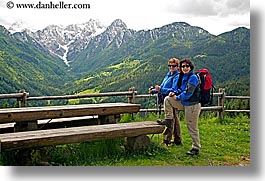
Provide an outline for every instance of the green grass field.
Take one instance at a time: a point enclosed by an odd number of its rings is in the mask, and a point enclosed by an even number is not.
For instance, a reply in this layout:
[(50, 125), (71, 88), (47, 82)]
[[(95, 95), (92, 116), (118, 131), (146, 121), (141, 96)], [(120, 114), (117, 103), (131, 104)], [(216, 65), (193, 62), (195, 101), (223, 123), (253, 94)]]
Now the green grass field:
[[(181, 127), (184, 146), (171, 146), (167, 147), (160, 144), (162, 139), (162, 134), (148, 135), (151, 139), (151, 145), (148, 150), (140, 151), (128, 151), (123, 147), (124, 139), (107, 140), (83, 143), (64, 145), (49, 147), (39, 150), (34, 150), (31, 154), (33, 165), (40, 161), (44, 160), (55, 166), (246, 166), (250, 165), (250, 118), (242, 115), (235, 117), (225, 117), (224, 121), (215, 117), (209, 118), (201, 116), (199, 123), (200, 136), (202, 148), (199, 156), (190, 156), (185, 154), (191, 147), (191, 139), (187, 131), (185, 121), (181, 116)], [(13, 154), (8, 154), (4, 153), (1, 154), (0, 165), (12, 165)], [(120, 122), (127, 122), (131, 118), (128, 116), (124, 116)], [(152, 115), (143, 120), (156, 120), (156, 116)], [(141, 121), (144, 119), (135, 116), (133, 121)]]

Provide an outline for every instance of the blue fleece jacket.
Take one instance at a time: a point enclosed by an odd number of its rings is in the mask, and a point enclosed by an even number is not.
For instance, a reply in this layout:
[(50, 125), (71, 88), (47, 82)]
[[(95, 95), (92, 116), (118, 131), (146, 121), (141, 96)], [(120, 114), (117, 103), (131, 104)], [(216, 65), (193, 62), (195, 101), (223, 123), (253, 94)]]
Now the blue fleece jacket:
[[(172, 89), (173, 82), (172, 78), (176, 79), (174, 78), (178, 77), (178, 73), (179, 75), (178, 71), (172, 72), (172, 73), (169, 71), (164, 78), (160, 86), (161, 87), (160, 89), (160, 93), (166, 95), (167, 95), (171, 92), (173, 92), (173, 87)], [(152, 89), (152, 92), (156, 94), (157, 93), (159, 92), (154, 89)]]
[[(178, 87), (177, 84), (179, 76), (175, 78), (174, 77), (173, 86), (173, 92), (175, 92), (177, 96), (176, 95), (176, 100), (180, 100), (183, 105), (186, 106), (192, 105), (198, 103), (199, 103), (199, 98), (198, 96), (194, 94), (197, 86), (199, 84), (199, 80), (197, 76), (192, 72), (194, 71), (190, 71), (189, 73), (183, 75), (182, 81), (181, 83), (181, 87)], [(190, 98), (193, 96), (193, 99)], [(196, 96), (198, 97), (195, 97)]]

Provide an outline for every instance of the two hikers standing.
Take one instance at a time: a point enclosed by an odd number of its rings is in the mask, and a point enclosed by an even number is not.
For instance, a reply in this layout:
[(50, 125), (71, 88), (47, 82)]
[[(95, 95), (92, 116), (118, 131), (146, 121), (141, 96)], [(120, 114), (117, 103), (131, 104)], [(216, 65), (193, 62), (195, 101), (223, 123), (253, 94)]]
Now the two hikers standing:
[[(201, 109), (199, 90), (199, 85), (200, 81), (197, 75), (194, 74), (194, 66), (190, 59), (183, 59), (180, 61), (176, 58), (171, 58), (168, 62), (169, 71), (160, 86), (156, 85), (154, 89), (150, 89), (148, 93), (153, 93), (164, 94), (164, 101), (165, 121), (157, 120), (158, 124), (167, 125), (163, 133), (163, 143), (168, 145), (173, 143), (177, 145), (182, 145), (181, 132), (179, 120), (178, 115), (178, 110), (184, 110), (185, 117), (188, 130), (189, 134), (192, 139), (192, 148), (186, 153), (189, 155), (198, 155), (201, 146), (200, 143), (199, 131), (198, 126), (198, 122)], [(174, 140), (171, 142), (172, 134), (174, 135)]]

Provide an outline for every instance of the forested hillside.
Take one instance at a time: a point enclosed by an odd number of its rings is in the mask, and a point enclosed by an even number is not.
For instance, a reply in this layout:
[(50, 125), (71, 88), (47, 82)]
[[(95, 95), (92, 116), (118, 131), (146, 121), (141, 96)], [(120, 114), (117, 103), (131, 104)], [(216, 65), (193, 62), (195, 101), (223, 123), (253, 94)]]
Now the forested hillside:
[[(102, 92), (111, 91), (125, 91), (134, 85), (139, 93), (147, 93), (148, 87), (160, 84), (168, 70), (167, 65), (168, 58), (175, 57), (181, 59), (187, 57), (192, 59), (195, 65), (195, 69), (208, 68), (212, 75), (214, 84), (217, 88), (224, 85), (233, 84), (238, 85), (238, 82), (244, 82), (241, 93), (244, 95), (249, 95), (250, 67), (250, 46), (249, 42), (250, 34), (249, 30), (245, 28), (239, 28), (229, 32), (225, 33), (215, 37), (211, 37), (200, 40), (193, 40), (189, 42), (183, 42), (173, 38), (171, 35), (165, 35), (158, 40), (152, 42), (149, 46), (141, 47), (142, 54), (134, 54), (123, 57), (119, 63), (115, 63), (107, 66), (103, 64), (98, 68), (100, 71), (91, 73), (76, 81), (71, 83), (68, 87), (71, 87), (71, 91), (75, 92), (95, 89)], [(231, 92), (238, 92), (240, 91), (231, 90)], [(233, 86), (229, 86), (228, 92)], [(237, 90), (242, 88), (234, 87)], [(141, 57), (140, 59), (136, 59), (136, 57)]]
[(21, 89), (24, 89), (32, 95), (46, 95), (61, 94), (63, 93), (61, 89), (66, 81), (70, 81), (72, 76), (67, 71), (66, 67), (62, 61), (58, 58), (42, 52), (37, 50), (36, 48), (25, 42), (21, 41), (10, 35), (8, 31), (3, 27), (0, 26), (0, 93), (13, 93), (17, 92)]

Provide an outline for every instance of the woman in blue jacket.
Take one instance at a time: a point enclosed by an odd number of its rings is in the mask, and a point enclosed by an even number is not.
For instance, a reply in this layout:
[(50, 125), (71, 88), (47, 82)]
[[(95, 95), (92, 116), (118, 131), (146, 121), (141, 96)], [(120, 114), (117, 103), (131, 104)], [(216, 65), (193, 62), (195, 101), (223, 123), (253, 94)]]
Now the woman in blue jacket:
[[(149, 92), (150, 94), (154, 94), (158, 93), (158, 104), (163, 104), (164, 100), (165, 97), (169, 95), (169, 93), (175, 91), (172, 87), (173, 83), (173, 81), (179, 74), (179, 60), (176, 58), (172, 58), (168, 60), (168, 67), (169, 71), (164, 78), (160, 86), (156, 85), (154, 89), (150, 89)], [(180, 135), (180, 125), (178, 117), (178, 113), (175, 109), (174, 112), (174, 119), (171, 120), (166, 123), (167, 125), (163, 133), (163, 139), (162, 144), (166, 144), (167, 146), (172, 143), (174, 143), (177, 145), (182, 145), (182, 143)], [(174, 135), (174, 140), (172, 141), (171, 142), (172, 134)]]
[(164, 78), (161, 84), (162, 85), (155, 85), (155, 87), (154, 89), (150, 89), (149, 92), (151, 94), (158, 94), (156, 93), (163, 95), (164, 97), (168, 96), (169, 93), (173, 91), (172, 87), (173, 83), (173, 79), (179, 72), (179, 60), (176, 58), (172, 58), (168, 60), (168, 67), (169, 71)]
[(180, 74), (178, 78), (176, 78), (173, 84), (174, 91), (168, 94), (170, 95), (166, 97), (164, 101), (165, 117), (165, 121), (173, 119), (173, 110), (176, 109), (180, 110), (184, 110), (186, 122), (189, 134), (192, 139), (192, 149), (186, 153), (189, 155), (198, 155), (201, 147), (200, 142), (199, 131), (198, 126), (198, 122), (201, 109), (201, 105), (199, 101), (200, 97), (199, 86), (200, 81), (196, 74), (192, 71), (194, 70), (194, 66), (190, 59), (184, 59), (180, 61)]

